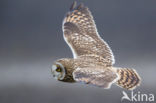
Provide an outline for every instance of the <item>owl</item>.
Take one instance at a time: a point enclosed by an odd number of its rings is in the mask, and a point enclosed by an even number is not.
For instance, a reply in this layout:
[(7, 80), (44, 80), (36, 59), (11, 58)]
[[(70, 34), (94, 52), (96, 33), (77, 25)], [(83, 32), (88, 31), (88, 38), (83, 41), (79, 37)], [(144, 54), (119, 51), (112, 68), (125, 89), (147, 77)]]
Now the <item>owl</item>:
[(79, 82), (92, 85), (106, 89), (110, 88), (113, 83), (121, 87), (129, 90), (133, 90), (135, 87), (139, 86), (141, 80), (139, 76), (135, 70), (134, 69), (115, 67), (112, 65), (116, 62), (115, 61), (112, 51), (108, 45), (100, 36), (97, 31), (95, 23), (92, 15), (90, 11), (87, 7), (82, 4), (76, 6), (76, 2), (74, 2), (71, 6), (69, 11), (66, 15), (63, 21), (62, 30), (63, 28), (63, 35), (64, 39), (68, 45), (70, 47), (73, 54), (73, 58), (65, 58), (57, 60), (53, 63), (51, 71), (54, 78), (55, 78), (60, 81), (64, 82), (73, 83)]

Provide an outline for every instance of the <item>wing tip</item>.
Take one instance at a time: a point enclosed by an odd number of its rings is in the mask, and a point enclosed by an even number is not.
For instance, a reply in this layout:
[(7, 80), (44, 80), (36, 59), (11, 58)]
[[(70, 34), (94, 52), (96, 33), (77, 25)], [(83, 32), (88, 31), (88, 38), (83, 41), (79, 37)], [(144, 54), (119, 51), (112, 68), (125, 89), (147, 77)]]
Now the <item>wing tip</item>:
[(77, 4), (77, 3), (78, 2), (74, 1), (71, 6), (70, 9), (70, 11), (74, 10)]
[(83, 3), (81, 3), (77, 6), (77, 10), (80, 10), (84, 8), (85, 7)]
[(88, 8), (86, 7), (85, 7), (83, 3), (80, 3), (77, 7), (77, 2), (75, 1), (71, 4), (70, 9), (70, 11), (76, 10), (80, 10), (84, 8)]

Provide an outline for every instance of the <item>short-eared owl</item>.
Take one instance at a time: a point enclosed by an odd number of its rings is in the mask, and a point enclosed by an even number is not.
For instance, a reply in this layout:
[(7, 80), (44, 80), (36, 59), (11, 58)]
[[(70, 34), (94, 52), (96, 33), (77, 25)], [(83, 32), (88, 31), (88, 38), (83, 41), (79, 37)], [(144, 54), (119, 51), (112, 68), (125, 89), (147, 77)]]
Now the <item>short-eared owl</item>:
[(87, 84), (91, 84), (99, 87), (106, 88), (110, 88), (110, 87), (112, 83), (116, 83), (118, 86), (131, 90), (133, 89), (140, 84), (140, 78), (136, 71), (133, 69), (123, 68), (113, 67), (114, 62), (115, 62), (113, 54), (110, 48), (106, 42), (101, 38), (97, 31), (96, 26), (91, 13), (87, 7), (82, 4), (76, 7), (76, 2), (74, 2), (71, 7), (69, 12), (66, 15), (63, 21), (63, 25), (62, 27), (64, 35), (64, 39), (71, 49), (73, 54), (73, 58), (66, 58), (60, 59), (54, 62), (52, 66), (52, 74), (57, 80), (65, 82), (82, 82)]

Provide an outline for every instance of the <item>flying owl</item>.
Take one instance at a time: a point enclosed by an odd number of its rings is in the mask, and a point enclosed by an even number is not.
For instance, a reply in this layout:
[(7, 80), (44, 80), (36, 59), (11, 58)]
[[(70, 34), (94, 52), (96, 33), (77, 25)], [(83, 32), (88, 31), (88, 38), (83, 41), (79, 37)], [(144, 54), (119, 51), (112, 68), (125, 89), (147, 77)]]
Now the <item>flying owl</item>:
[(139, 86), (141, 80), (139, 76), (135, 70), (126, 68), (112, 67), (115, 62), (115, 60), (112, 51), (108, 45), (100, 36), (97, 31), (95, 23), (91, 13), (87, 7), (82, 4), (76, 6), (76, 2), (74, 2), (70, 8), (70, 10), (66, 15), (63, 21), (62, 30), (63, 28), (63, 35), (66, 42), (71, 49), (73, 54), (73, 58), (66, 58), (60, 59), (54, 62), (51, 70), (53, 77), (60, 81), (72, 83), (79, 82), (96, 86), (106, 89), (110, 88), (110, 86), (114, 83), (121, 87), (129, 90), (133, 90), (135, 87)]

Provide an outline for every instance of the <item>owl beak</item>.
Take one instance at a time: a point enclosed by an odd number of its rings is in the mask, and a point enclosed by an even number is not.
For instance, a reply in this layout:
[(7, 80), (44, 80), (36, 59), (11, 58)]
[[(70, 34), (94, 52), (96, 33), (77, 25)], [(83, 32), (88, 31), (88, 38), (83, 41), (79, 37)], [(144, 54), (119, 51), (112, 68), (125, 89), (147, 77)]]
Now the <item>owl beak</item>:
[(54, 74), (51, 75), (55, 78), (56, 78), (56, 75)]

